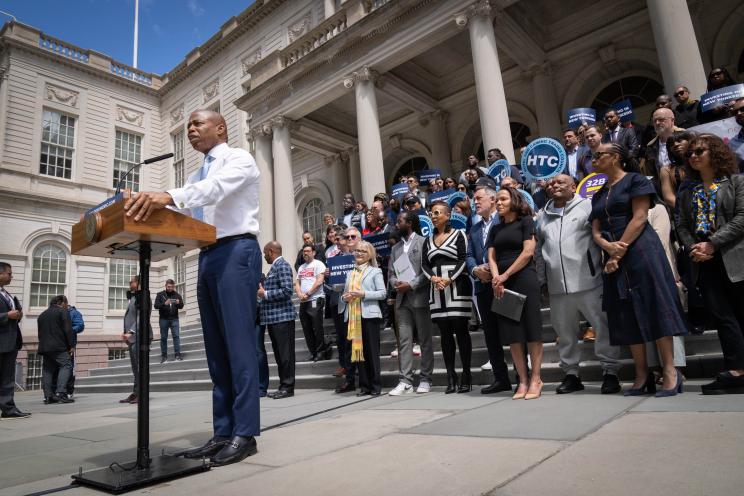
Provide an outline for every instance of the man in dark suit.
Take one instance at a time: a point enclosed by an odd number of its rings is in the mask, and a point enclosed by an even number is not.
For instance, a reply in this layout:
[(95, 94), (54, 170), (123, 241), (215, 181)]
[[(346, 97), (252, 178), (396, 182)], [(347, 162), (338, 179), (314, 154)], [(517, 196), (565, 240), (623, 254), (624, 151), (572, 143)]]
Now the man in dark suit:
[(604, 119), (606, 130), (602, 139), (602, 143), (619, 143), (627, 148), (630, 158), (637, 159), (639, 151), (639, 142), (633, 129), (623, 128), (620, 124), (620, 119), (617, 113), (613, 108), (606, 112)]
[[(75, 400), (67, 396), (67, 383), (72, 372), (73, 337), (72, 324), (67, 308), (67, 300), (65, 296), (61, 295), (53, 298), (48, 308), (40, 314), (37, 320), (38, 343), (38, 353), (43, 356), (43, 372), (42, 383), (45, 404), (54, 403), (71, 403)], [(57, 388), (52, 388), (55, 383)]]
[(22, 345), (22, 338), (19, 323), (23, 316), (22, 308), (19, 300), (8, 293), (6, 286), (13, 280), (12, 267), (4, 262), (0, 262), (0, 403), (1, 415), (2, 419), (19, 418), (25, 418), (31, 415), (19, 410), (14, 402), (15, 372), (17, 353)]
[(492, 278), (488, 264), (486, 242), (491, 227), (497, 225), (499, 221), (495, 208), (496, 184), (487, 185), (481, 180), (474, 196), (476, 211), (482, 219), (472, 227), (468, 236), (466, 259), (467, 270), (474, 281), (474, 290), (477, 307), (484, 331), (484, 335), (491, 365), (494, 376), (494, 382), (488, 386), (481, 389), (481, 394), (489, 394), (512, 390), (495, 315), (491, 310), (494, 295), (490, 282)]

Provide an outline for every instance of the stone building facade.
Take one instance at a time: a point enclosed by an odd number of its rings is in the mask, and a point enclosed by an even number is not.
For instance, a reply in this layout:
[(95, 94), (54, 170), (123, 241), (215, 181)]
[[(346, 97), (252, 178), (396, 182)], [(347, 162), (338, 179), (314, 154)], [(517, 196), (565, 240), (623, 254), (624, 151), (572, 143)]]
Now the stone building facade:
[[(190, 112), (202, 108), (218, 109), (226, 117), (230, 144), (251, 150), (261, 170), (261, 242), (278, 238), (289, 255), (295, 254), (303, 228), (319, 233), (322, 212), (340, 213), (341, 197), (348, 190), (364, 201), (389, 188), (397, 174), (424, 167), (439, 168), (446, 174), (459, 171), (466, 156), (496, 146), (514, 161), (520, 147), (536, 136), (559, 136), (569, 108), (606, 105), (630, 97), (639, 121), (648, 122), (652, 100), (661, 92), (671, 93), (677, 84), (686, 84), (694, 96), (705, 92), (705, 75), (712, 67), (725, 66), (738, 81), (744, 79), (744, 39), (737, 33), (744, 17), (744, 5), (735, 0), (579, 0), (558, 6), (550, 0), (260, 0), (223, 24), (219, 31), (165, 75), (147, 74), (90, 49), (79, 48), (22, 23), (8, 22), (0, 32), (0, 259), (13, 264), (15, 279), (9, 289), (23, 301), (27, 313), (22, 325), (27, 344), (22, 354), (29, 386), (36, 380), (35, 319), (54, 294), (65, 293), (86, 318), (86, 332), (80, 337), (78, 373), (118, 355), (126, 282), (137, 271), (134, 263), (74, 256), (70, 252), (70, 228), (85, 210), (110, 196), (123, 169), (147, 157), (174, 151), (173, 160), (143, 167), (126, 186), (139, 190), (162, 190), (179, 184), (202, 163), (199, 155), (187, 144), (185, 126)], [(198, 253), (194, 252), (153, 267), (151, 288), (161, 288), (166, 277), (174, 278), (187, 303), (181, 325), (198, 325), (195, 288)]]

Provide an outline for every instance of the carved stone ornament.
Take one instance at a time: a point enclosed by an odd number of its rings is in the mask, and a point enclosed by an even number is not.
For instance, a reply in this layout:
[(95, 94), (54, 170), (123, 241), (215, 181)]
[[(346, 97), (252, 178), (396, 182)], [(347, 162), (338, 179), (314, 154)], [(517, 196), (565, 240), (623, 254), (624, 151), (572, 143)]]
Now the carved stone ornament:
[(361, 70), (353, 72), (351, 75), (345, 77), (343, 81), (344, 86), (348, 89), (352, 88), (356, 82), (363, 81), (371, 81), (374, 83), (378, 81), (381, 75), (376, 71), (368, 66), (364, 66)]
[(482, 16), (489, 17), (493, 14), (495, 9), (491, 6), (491, 2), (488, 0), (478, 0), (468, 8), (467, 13), (468, 17)]
[(184, 108), (183, 103), (170, 111), (170, 115), (171, 123), (174, 124), (182, 120), (184, 116)]
[(312, 19), (311, 12), (308, 12), (304, 17), (292, 25), (288, 26), (288, 36), (290, 44), (301, 37), (309, 31)]
[(78, 101), (79, 93), (75, 91), (66, 89), (49, 84), (46, 84), (46, 99), (50, 101), (61, 103), (73, 107), (77, 107)]
[(280, 128), (284, 127), (291, 130), (294, 126), (294, 121), (288, 118), (283, 115), (279, 115), (271, 119), (271, 124), (272, 128)]
[(251, 54), (241, 59), (242, 76), (250, 76), (249, 72), (252, 66), (253, 66), (261, 60), (262, 56), (261, 52), (261, 48), (259, 47)]
[(217, 79), (212, 82), (208, 84), (202, 89), (203, 93), (203, 104), (209, 101), (218, 95), (220, 90), (219, 85), (219, 79)]
[(119, 106), (117, 106), (116, 113), (116, 120), (140, 127), (143, 127), (143, 122), (144, 114), (141, 112), (135, 110), (129, 109)]

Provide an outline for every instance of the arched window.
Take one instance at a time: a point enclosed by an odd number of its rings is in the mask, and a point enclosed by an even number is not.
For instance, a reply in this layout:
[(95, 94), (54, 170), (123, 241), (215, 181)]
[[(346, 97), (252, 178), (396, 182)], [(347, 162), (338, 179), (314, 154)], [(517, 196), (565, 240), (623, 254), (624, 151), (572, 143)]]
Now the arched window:
[(394, 183), (399, 182), (401, 175), (408, 175), (425, 169), (429, 166), (425, 158), (420, 156), (416, 156), (409, 159), (402, 163), (394, 175)]
[(662, 85), (656, 81), (645, 77), (635, 76), (630, 76), (618, 80), (610, 84), (601, 91), (599, 93), (591, 105), (597, 112), (598, 118), (613, 104), (626, 99), (630, 100), (634, 110), (648, 104), (653, 103), (658, 96), (664, 93), (664, 89)]
[(63, 249), (54, 243), (42, 243), (34, 250), (33, 255), (31, 285), (31, 307), (45, 307), (49, 305), (51, 299), (55, 296), (60, 295), (65, 293), (66, 285), (66, 266), (67, 258)]
[(129, 283), (133, 276), (137, 275), (138, 271), (137, 262), (132, 260), (111, 259), (109, 265), (108, 310), (125, 310), (127, 306), (127, 298), (126, 294), (129, 289)]
[(323, 213), (323, 202), (318, 198), (314, 198), (307, 203), (303, 209), (302, 217), (303, 227), (305, 231), (309, 231), (317, 242), (324, 239), (323, 225), (322, 221)]
[(510, 129), (512, 137), (513, 148), (517, 151), (528, 144), (527, 138), (531, 135), (531, 131), (529, 127), (523, 123), (517, 122), (510, 122)]

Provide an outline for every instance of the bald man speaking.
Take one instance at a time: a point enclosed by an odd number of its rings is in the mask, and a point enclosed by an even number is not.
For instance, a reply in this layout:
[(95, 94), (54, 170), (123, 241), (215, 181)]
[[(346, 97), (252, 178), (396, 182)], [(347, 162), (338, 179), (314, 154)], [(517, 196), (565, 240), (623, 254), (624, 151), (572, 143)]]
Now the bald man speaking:
[(216, 226), (217, 242), (202, 249), (199, 258), (197, 294), (209, 370), (213, 385), (213, 437), (202, 446), (182, 452), (183, 456), (190, 458), (210, 457), (213, 464), (217, 466), (238, 462), (257, 452), (256, 437), (260, 433), (258, 377), (255, 328), (257, 305), (256, 297), (261, 269), (261, 252), (256, 239), (258, 232), (259, 171), (253, 158), (247, 151), (227, 146), (227, 127), (223, 117), (214, 111), (200, 110), (191, 114), (187, 128), (189, 141), (194, 149), (204, 154), (203, 164), (195, 173), (191, 174), (183, 187), (161, 192), (142, 192), (127, 201), (124, 208), (135, 221), (146, 221), (154, 210), (171, 206), (197, 219)]

